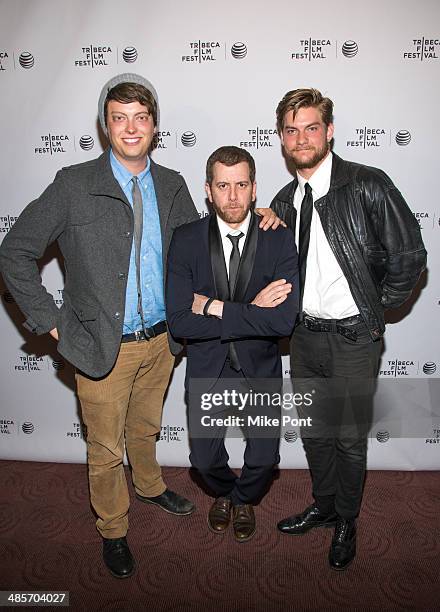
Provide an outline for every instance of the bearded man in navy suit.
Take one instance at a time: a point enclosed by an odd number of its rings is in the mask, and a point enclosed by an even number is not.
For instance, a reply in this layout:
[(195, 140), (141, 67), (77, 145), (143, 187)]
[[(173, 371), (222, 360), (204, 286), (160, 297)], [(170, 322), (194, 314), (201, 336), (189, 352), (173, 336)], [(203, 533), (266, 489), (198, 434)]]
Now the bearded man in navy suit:
[[(297, 315), (297, 257), (293, 234), (282, 226), (272, 232), (265, 232), (258, 227), (258, 219), (251, 209), (256, 198), (255, 161), (246, 150), (231, 146), (217, 149), (207, 161), (206, 193), (214, 211), (210, 216), (178, 228), (174, 233), (168, 258), (167, 297), (167, 319), (172, 335), (187, 340), (187, 368), (185, 385), (191, 399), (191, 382), (207, 379), (204, 390), (220, 391), (223, 381), (232, 382), (233, 391), (255, 388), (262, 379), (269, 379), (279, 391), (283, 374), (277, 338), (290, 335)], [(279, 461), (279, 428), (261, 435), (245, 421), (244, 413), (234, 412), (247, 440), (243, 467), (239, 478), (230, 468), (224, 442), (227, 420), (199, 415), (208, 407), (189, 401), (189, 417), (191, 448), (190, 459), (216, 497), (208, 516), (208, 525), (214, 533), (225, 533), (232, 515), (235, 539), (240, 542), (248, 540), (255, 534), (255, 518), (253, 506), (263, 495), (270, 481), (274, 467)], [(202, 432), (205, 424), (211, 430), (205, 436)], [(216, 409), (225, 410), (227, 402)], [(199, 397), (206, 401), (207, 393)]]

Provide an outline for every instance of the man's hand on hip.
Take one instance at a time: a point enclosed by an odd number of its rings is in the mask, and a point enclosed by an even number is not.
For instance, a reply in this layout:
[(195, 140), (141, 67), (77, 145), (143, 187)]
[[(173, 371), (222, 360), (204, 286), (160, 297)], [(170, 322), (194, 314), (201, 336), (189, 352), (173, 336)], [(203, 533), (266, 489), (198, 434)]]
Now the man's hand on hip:
[(251, 303), (260, 307), (275, 307), (277, 306), (286, 300), (287, 296), (292, 290), (292, 283), (287, 283), (285, 279), (281, 279), (272, 282), (259, 292)]

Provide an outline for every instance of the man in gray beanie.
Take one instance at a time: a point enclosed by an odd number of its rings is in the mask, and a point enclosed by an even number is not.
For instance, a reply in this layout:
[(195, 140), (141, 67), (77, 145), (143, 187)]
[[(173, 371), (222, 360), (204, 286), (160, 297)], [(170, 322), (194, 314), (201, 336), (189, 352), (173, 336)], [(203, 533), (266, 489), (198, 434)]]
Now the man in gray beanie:
[[(50, 333), (58, 342), (58, 352), (75, 366), (77, 389), (87, 430), (88, 464), (91, 502), (97, 515), (97, 528), (103, 539), (103, 558), (112, 575), (122, 579), (134, 574), (135, 564), (127, 543), (129, 496), (123, 467), (124, 441), (132, 470), (132, 476), (137, 499), (176, 515), (189, 515), (195, 510), (194, 503), (165, 487), (156, 458), (156, 439), (160, 431), (163, 401), (176, 355), (182, 348), (167, 332), (163, 289), (168, 248), (174, 228), (199, 218), (185, 182), (178, 172), (157, 164), (148, 156), (159, 121), (158, 95), (151, 83), (139, 75), (125, 73), (112, 78), (104, 87), (99, 98), (98, 110), (101, 126), (111, 146), (97, 159), (65, 168), (58, 172), (53, 183), (23, 211), (0, 248), (0, 264), (4, 279), (26, 318), (25, 327), (36, 334)], [(37, 262), (54, 240), (58, 242), (65, 264), (64, 305), (59, 309), (42, 284)], [(278, 226), (279, 219), (267, 208), (260, 227)]]
[[(58, 351), (75, 366), (77, 389), (87, 430), (88, 464), (91, 502), (98, 517), (97, 528), (104, 541), (103, 555), (106, 566), (115, 577), (124, 578), (133, 575), (135, 564), (127, 543), (129, 497), (123, 464), (125, 439), (137, 499), (176, 515), (190, 515), (195, 508), (192, 502), (168, 489), (163, 481), (155, 452), (157, 435), (160, 431), (163, 399), (174, 363), (173, 355), (182, 348), (167, 335), (163, 289), (166, 255), (173, 230), (180, 225), (199, 218), (184, 179), (176, 172), (154, 163), (148, 156), (158, 123), (157, 94), (150, 82), (137, 74), (121, 74), (110, 80), (103, 89), (99, 99), (99, 121), (111, 145), (99, 158), (62, 169), (43, 194), (25, 209), (1, 246), (0, 261), (4, 279), (26, 317), (25, 327), (37, 334), (50, 333), (58, 342)], [(42, 284), (36, 262), (56, 239), (65, 262), (64, 304), (60, 310)]]

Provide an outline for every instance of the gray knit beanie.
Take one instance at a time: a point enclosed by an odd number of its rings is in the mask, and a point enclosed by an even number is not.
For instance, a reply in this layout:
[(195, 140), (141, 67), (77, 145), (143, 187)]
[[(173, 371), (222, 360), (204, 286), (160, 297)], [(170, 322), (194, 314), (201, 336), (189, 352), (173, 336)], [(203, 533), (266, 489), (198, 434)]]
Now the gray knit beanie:
[(122, 73), (111, 78), (104, 86), (99, 97), (98, 108), (99, 121), (104, 132), (107, 136), (107, 130), (105, 122), (104, 109), (104, 104), (109, 90), (122, 83), (135, 83), (143, 86), (151, 92), (157, 104), (157, 127), (159, 124), (159, 112), (158, 95), (153, 85), (146, 78), (134, 73)]

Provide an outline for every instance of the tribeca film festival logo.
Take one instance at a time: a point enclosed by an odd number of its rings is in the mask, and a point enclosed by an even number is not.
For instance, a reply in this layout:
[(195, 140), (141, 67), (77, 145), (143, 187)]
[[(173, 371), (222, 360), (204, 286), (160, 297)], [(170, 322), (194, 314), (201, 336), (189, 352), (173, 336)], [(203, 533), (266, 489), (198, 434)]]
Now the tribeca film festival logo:
[[(430, 215), (428, 211), (413, 211), (413, 214), (422, 230), (429, 225), (431, 225), (430, 219)], [(432, 225), (434, 228), (434, 218), (432, 221)]]
[[(292, 60), (299, 61), (306, 61), (325, 60), (334, 55), (336, 58), (338, 55), (338, 41), (327, 39), (315, 39), (311, 37), (310, 38), (299, 40), (296, 49), (291, 52), (290, 57)], [(359, 50), (357, 42), (353, 40), (346, 40), (341, 46), (341, 51), (343, 56), (350, 59), (356, 56)]]
[[(63, 154), (73, 151), (76, 151), (76, 139), (75, 137), (65, 133), (49, 133), (40, 136), (40, 140), (34, 147), (34, 154), (40, 156)], [(93, 149), (95, 143), (93, 137), (87, 134), (84, 134), (78, 140), (78, 145), (82, 150), (87, 151)]]
[(384, 369), (379, 371), (379, 376), (386, 377), (390, 377), (413, 376), (417, 375), (418, 371), (418, 362), (410, 359), (392, 359), (384, 361), (383, 365)]
[(10, 435), (17, 432), (16, 431), (15, 423), (13, 420), (6, 417), (2, 417), (4, 418), (0, 418), (0, 434), (9, 435)]
[(183, 436), (186, 429), (182, 426), (165, 425), (161, 427), (161, 429), (159, 437), (159, 441), (164, 441), (168, 443), (173, 442), (181, 442), (181, 436)]
[(436, 444), (440, 445), (440, 425), (437, 425), (433, 427), (433, 434), (431, 438), (426, 438), (425, 440), (425, 444)]
[(229, 57), (228, 52), (228, 46), (230, 56), (236, 60), (242, 60), (247, 56), (248, 50), (247, 45), (241, 41), (234, 42), (230, 47), (227, 43), (222, 43), (219, 41), (205, 41), (200, 40), (187, 43), (186, 51), (181, 56), (181, 61), (187, 63), (197, 63), (199, 64), (212, 62), (221, 59), (225, 60)]
[(14, 224), (18, 217), (16, 216), (6, 215), (0, 217), (0, 233), (8, 233), (11, 228)]
[(412, 44), (411, 51), (407, 51), (403, 52), (403, 59), (410, 60), (416, 60), (421, 61), (429, 59), (438, 59), (439, 55), (440, 39), (435, 39), (422, 37), (418, 39), (412, 39)]
[[(12, 53), (5, 50), (1, 50), (0, 53), (0, 72), (5, 71), (11, 68), (17, 69), (17, 63), (20, 68), (27, 70), (33, 68), (35, 63), (35, 59), (32, 53), (28, 51), (22, 51), (17, 54), (13, 52)], [(16, 61), (16, 55), (18, 55), (18, 61)]]
[[(393, 144), (392, 134), (391, 130), (379, 127), (370, 127), (364, 126), (356, 128), (352, 137), (346, 141), (346, 146), (360, 148), (364, 149), (372, 147), (379, 147)], [(407, 130), (399, 130), (394, 136), (394, 143), (401, 147), (409, 145), (411, 141), (411, 133)]]
[(24, 373), (37, 372), (41, 372), (44, 368), (43, 369), (44, 358), (33, 355), (19, 355), (18, 359), (13, 367), (14, 371)]
[(87, 430), (85, 425), (79, 422), (73, 422), (72, 424), (72, 428), (71, 430), (66, 432), (66, 437), (71, 438), (79, 438), (85, 440), (87, 437)]
[(239, 144), (240, 148), (251, 148), (260, 149), (273, 147), (278, 141), (277, 132), (275, 128), (264, 128), (257, 126), (247, 130), (247, 134)]
[(112, 66), (116, 63), (119, 63), (119, 57), (121, 56), (123, 61), (130, 64), (135, 62), (138, 58), (138, 50), (133, 46), (126, 46), (120, 55), (119, 46), (96, 44), (92, 44), (81, 48), (81, 54), (74, 62), (75, 67), (81, 67), (97, 68), (107, 66)]

